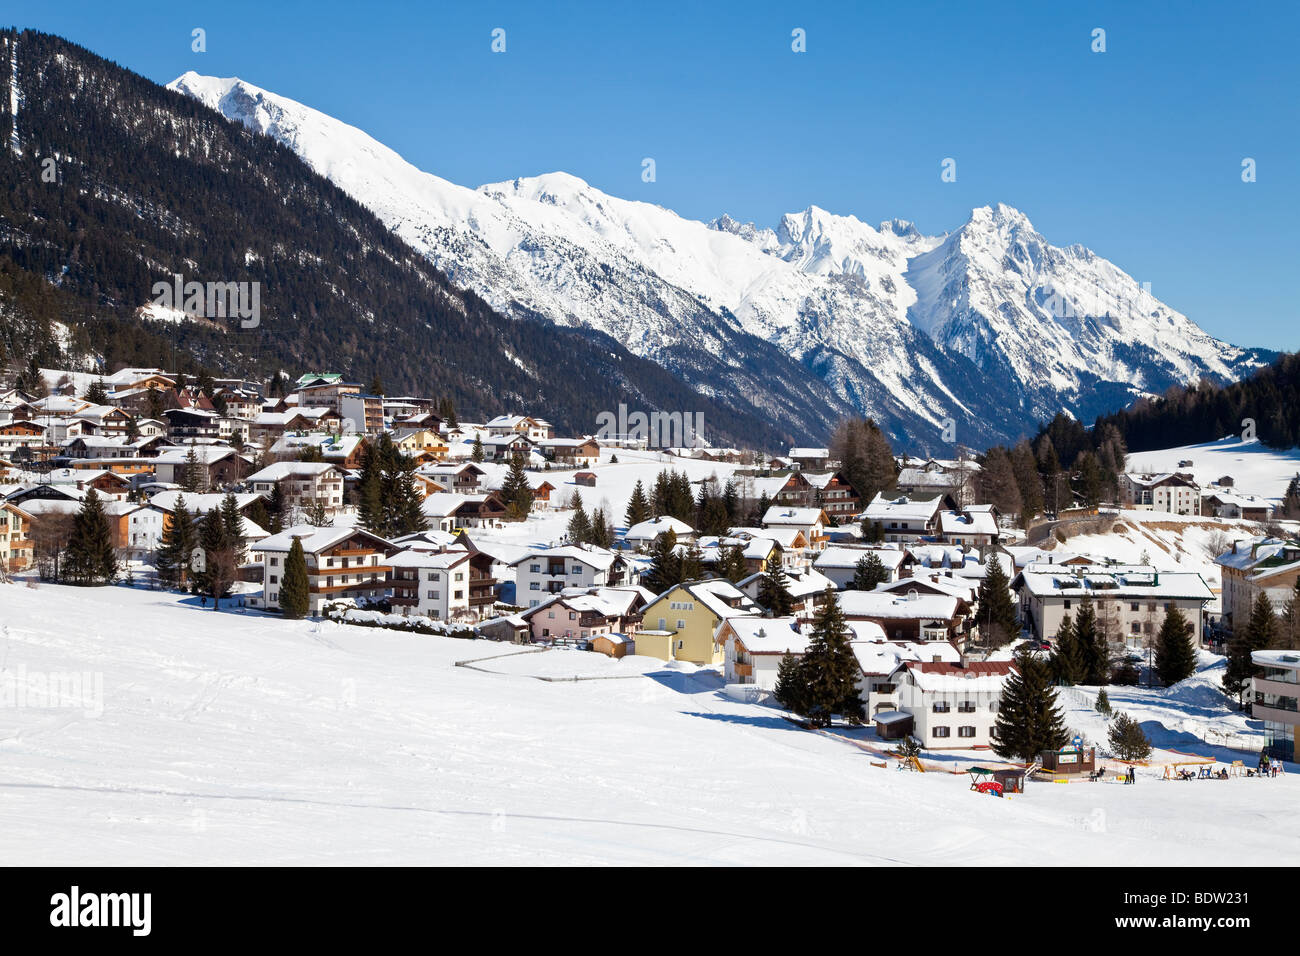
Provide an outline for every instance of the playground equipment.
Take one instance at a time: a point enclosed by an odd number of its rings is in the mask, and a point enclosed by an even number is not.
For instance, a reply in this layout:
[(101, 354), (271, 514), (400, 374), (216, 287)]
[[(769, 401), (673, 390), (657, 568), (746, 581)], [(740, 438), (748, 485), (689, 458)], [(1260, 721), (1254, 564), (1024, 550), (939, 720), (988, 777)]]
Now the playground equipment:
[(1217, 762), (1212, 758), (1200, 758), (1191, 760), (1184, 760), (1164, 765), (1162, 779), (1166, 780), (1183, 779), (1196, 779), (1198, 774), (1197, 769), (1188, 770), (1183, 768), (1197, 768), (1212, 766)]
[(913, 770), (924, 773), (925, 768), (917, 756), (910, 756), (901, 758), (898, 770)]
[(999, 797), (1003, 797), (1003, 784), (994, 779), (994, 771), (983, 767), (970, 767), (967, 772), (971, 775), (971, 781), (970, 789), (982, 793), (995, 795)]

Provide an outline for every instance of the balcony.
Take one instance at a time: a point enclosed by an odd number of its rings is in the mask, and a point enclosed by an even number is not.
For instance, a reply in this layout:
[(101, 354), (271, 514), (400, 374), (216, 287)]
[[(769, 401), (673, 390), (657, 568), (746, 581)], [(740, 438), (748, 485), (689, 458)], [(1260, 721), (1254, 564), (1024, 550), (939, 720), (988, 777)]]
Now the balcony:
[(747, 663), (733, 662), (732, 669), (736, 676), (741, 677), (752, 677), (753, 673), (753, 667), (752, 663), (746, 662)]

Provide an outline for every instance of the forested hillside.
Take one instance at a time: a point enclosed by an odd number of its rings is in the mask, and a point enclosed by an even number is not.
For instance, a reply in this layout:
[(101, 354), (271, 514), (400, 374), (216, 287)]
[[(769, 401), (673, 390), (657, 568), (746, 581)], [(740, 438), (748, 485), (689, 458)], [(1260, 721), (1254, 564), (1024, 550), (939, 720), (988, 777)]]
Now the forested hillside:
[[(3, 30), (0, 104), (17, 92), (18, 116), (3, 116), (6, 147), (0, 154), (0, 359), (36, 357), (42, 365), (83, 367), (98, 357), (108, 371), (127, 363), (266, 378), (275, 372), (336, 369), (364, 382), (379, 374), (391, 390), (451, 397), (464, 416), (479, 417), (515, 409), (546, 414), (564, 433), (590, 432), (599, 413), (625, 402), (636, 409), (702, 411), (711, 439), (778, 447), (793, 437), (742, 403), (726, 404), (697, 392), (652, 362), (637, 358), (607, 335), (500, 316), (474, 294), (457, 288), (352, 199), (312, 171), (284, 147), (59, 37)], [(142, 320), (136, 311), (151, 301), (153, 285), (179, 272), (187, 282), (260, 282), (261, 317), (257, 328), (243, 329), (238, 321)]]

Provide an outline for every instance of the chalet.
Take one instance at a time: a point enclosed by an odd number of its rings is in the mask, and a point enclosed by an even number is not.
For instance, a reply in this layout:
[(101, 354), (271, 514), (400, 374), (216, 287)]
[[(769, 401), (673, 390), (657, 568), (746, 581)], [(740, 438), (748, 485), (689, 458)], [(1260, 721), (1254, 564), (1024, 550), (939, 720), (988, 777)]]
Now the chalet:
[(1216, 490), (1202, 496), (1202, 513), (1225, 519), (1239, 519), (1266, 523), (1272, 520), (1275, 506), (1272, 501), (1257, 496), (1221, 490)]
[(947, 460), (943, 459), (928, 459), (923, 463), (916, 465), (908, 463), (901, 469), (896, 482), (897, 493), (913, 499), (922, 499), (946, 496), (952, 499), (954, 504), (964, 504), (974, 500), (975, 483), (981, 468), (976, 462), (966, 459)]
[(45, 429), (34, 421), (24, 420), (15, 420), (0, 425), (0, 454), (13, 455), (22, 449), (38, 450), (45, 446)]
[(705, 536), (698, 540), (702, 563), (707, 567), (713, 567), (722, 559), (724, 550), (733, 547), (741, 547), (747, 573), (752, 574), (764, 570), (769, 559), (775, 556), (779, 562), (782, 558), (782, 548), (773, 538), (750, 536), (725, 536), (721, 537)]
[(506, 505), (496, 491), (480, 494), (463, 494), (444, 492), (427, 495), (422, 504), (422, 510), (434, 527), (444, 531), (452, 531), (463, 528), (502, 526), (506, 516)]
[(765, 529), (787, 528), (801, 531), (808, 543), (808, 547), (814, 552), (819, 552), (825, 547), (827, 539), (826, 529), (833, 523), (824, 510), (816, 507), (808, 508), (795, 508), (786, 506), (774, 505), (769, 508), (762, 518), (762, 524)]
[(1178, 608), (1190, 623), (1193, 641), (1202, 641), (1203, 610), (1214, 595), (1199, 573), (1158, 571), (1148, 566), (1082, 566), (1070, 567), (1029, 565), (1012, 580), (1012, 588), (1019, 596), (1021, 620), (1041, 639), (1055, 638), (1065, 614), (1077, 615), (1079, 604), (1085, 597), (1091, 599), (1096, 615), (1098, 630), (1113, 643), (1122, 644), (1134, 651), (1144, 649), (1158, 633), (1167, 609)]
[(1005, 683), (1016, 669), (1013, 661), (959, 662), (907, 661), (898, 678), (898, 710), (912, 717), (912, 734), (926, 749), (962, 749), (985, 748), (992, 746), (992, 735)]
[(783, 567), (789, 572), (808, 566), (810, 562), (808, 541), (804, 532), (797, 527), (791, 526), (773, 526), (765, 528), (736, 527), (729, 529), (729, 536), (747, 540), (758, 538), (773, 542), (778, 546)]
[(197, 439), (215, 439), (219, 437), (220, 428), (218, 420), (220, 416), (214, 411), (196, 407), (172, 408), (164, 410), (163, 415), (168, 427), (168, 438), (182, 442)]
[(1275, 610), (1280, 611), (1294, 595), (1297, 579), (1300, 575), (1300, 541), (1267, 537), (1235, 542), (1232, 549), (1216, 557), (1215, 562), (1220, 568), (1222, 585), (1221, 592), (1223, 618), (1234, 631), (1245, 630), (1253, 605), (1261, 594), (1268, 597)]
[(430, 462), (440, 462), (446, 459), (448, 450), (447, 441), (435, 430), (422, 429), (409, 432), (395, 440), (396, 447), (404, 454), (414, 459), (420, 464), (426, 464)]
[(425, 465), (418, 468), (419, 473), (430, 477), (442, 484), (449, 492), (460, 494), (474, 494), (483, 490), (486, 471), (477, 465), (468, 462)]
[(899, 577), (899, 570), (904, 561), (905, 552), (895, 547), (870, 548), (853, 546), (829, 546), (817, 555), (813, 562), (813, 567), (831, 581), (839, 591), (848, 588), (855, 576), (858, 563), (872, 553), (881, 563), (887, 575), (886, 581), (896, 581)]
[(306, 512), (315, 507), (323, 507), (327, 516), (334, 516), (343, 506), (344, 472), (332, 463), (324, 462), (283, 461), (271, 464), (245, 478), (244, 483), (253, 492), (269, 498), (278, 486), (288, 509)]
[(180, 485), (184, 483), (186, 469), (190, 464), (190, 455), (194, 456), (199, 473), (199, 490), (227, 487), (243, 480), (251, 471), (251, 461), (229, 446), (218, 444), (196, 444), (169, 448), (162, 451), (153, 459), (156, 479), (161, 482)]
[(961, 599), (954, 595), (945, 593), (923, 593), (922, 588), (913, 588), (900, 593), (878, 590), (868, 592), (848, 590), (840, 593), (839, 598), (842, 611), (848, 621), (868, 621), (879, 625), (889, 640), (920, 643), (961, 641), (964, 630), (964, 617), (961, 613)]
[(599, 463), (600, 457), (600, 446), (594, 438), (576, 438), (572, 439), (550, 438), (538, 443), (539, 449), (560, 467), (588, 468)]
[(945, 542), (955, 545), (977, 548), (986, 547), (999, 541), (1001, 536), (996, 511), (992, 505), (972, 505), (960, 511), (944, 511), (939, 514), (939, 537)]
[[(798, 621), (809, 622), (816, 616), (816, 612), (828, 602), (828, 591), (834, 591), (834, 582), (811, 567), (790, 572), (787, 576), (786, 590), (792, 600), (792, 614)], [(758, 602), (764, 573), (759, 571), (739, 581), (736, 586), (753, 600)]]
[(939, 529), (939, 513), (946, 507), (951, 507), (951, 498), (944, 496), (914, 500), (905, 495), (894, 494), (891, 498), (879, 492), (859, 517), (860, 521), (879, 526), (885, 541), (907, 543), (937, 536)]
[(775, 690), (780, 662), (787, 653), (800, 659), (807, 650), (808, 636), (802, 632), (800, 623), (793, 617), (771, 618), (752, 616), (732, 616), (722, 621), (714, 637), (714, 644), (722, 650), (724, 680), (728, 684), (749, 684), (768, 691)]
[[(568, 592), (556, 596), (523, 612), (521, 616), (529, 624), (531, 641), (535, 643), (573, 643), (588, 642), (602, 636), (611, 637), (634, 638), (642, 623), (642, 611), (654, 595), (642, 588), (633, 587), (594, 587), (580, 593)], [(628, 645), (626, 641), (608, 642), (610, 656), (623, 657)]]
[(523, 435), (533, 444), (542, 443), (554, 437), (554, 428), (547, 421), (528, 416), (512, 415), (501, 415), (487, 422), (484, 427), (488, 434), (497, 437), (515, 435)]
[(534, 447), (533, 441), (523, 434), (512, 433), (504, 435), (482, 438), (481, 443), (485, 458), (495, 461), (508, 461), (516, 456), (521, 456), (526, 459), (533, 453)]
[(0, 571), (12, 574), (27, 570), (34, 562), (32, 535), (32, 524), (34, 516), (11, 501), (0, 501)]
[(798, 472), (811, 489), (811, 498), (804, 504), (820, 507), (835, 520), (850, 520), (861, 508), (860, 496), (842, 471), (821, 473)]
[(1199, 487), (1188, 474), (1146, 474), (1124, 473), (1119, 476), (1120, 501), (1127, 507), (1139, 510), (1150, 510), (1181, 515), (1201, 515), (1201, 496)]
[(827, 448), (802, 447), (792, 447), (787, 457), (794, 467), (800, 470), (816, 471), (820, 472), (832, 467), (830, 453)]
[(695, 537), (695, 531), (691, 526), (678, 519), (666, 515), (653, 518), (633, 525), (626, 530), (623, 540), (624, 548), (631, 549), (649, 550), (658, 536), (670, 530), (675, 534), (678, 542), (685, 542)]
[(634, 575), (627, 560), (619, 553), (588, 545), (568, 545), (533, 551), (509, 564), (515, 570), (516, 589), (515, 604), (530, 608), (538, 606), (549, 596), (558, 594), (569, 588), (589, 588), (597, 586), (619, 587), (632, 584)]
[(388, 559), (393, 571), (391, 579), (392, 591), (391, 603), (398, 614), (423, 616), (438, 620), (471, 622), (477, 620), (483, 602), (471, 603), (471, 576), (474, 572), (473, 559), (477, 555), (479, 575), (490, 577), (491, 559), (481, 552), (473, 552), (464, 548), (450, 548), (444, 551), (404, 550)]
[(676, 584), (650, 602), (643, 612), (643, 629), (637, 637), (638, 655), (655, 657), (664, 660), (682, 660), (701, 665), (722, 663), (723, 651), (713, 640), (721, 623), (734, 617), (762, 616), (762, 609), (742, 591), (723, 578)]
[(257, 548), (264, 555), (262, 595), (249, 598), (249, 606), (280, 610), (280, 590), (287, 556), (295, 539), (300, 541), (306, 558), (310, 614), (319, 615), (327, 602), (349, 597), (360, 602), (383, 601), (390, 594), (388, 558), (400, 549), (378, 536), (359, 528), (318, 528), (301, 524), (261, 541)]
[(888, 641), (879, 625), (869, 622), (848, 622), (851, 635), (850, 645), (859, 666), (858, 691), (868, 718), (874, 720), (877, 713), (897, 711), (900, 705), (898, 690), (901, 672), (909, 661), (958, 662), (962, 655), (953, 644), (941, 641), (924, 643)]

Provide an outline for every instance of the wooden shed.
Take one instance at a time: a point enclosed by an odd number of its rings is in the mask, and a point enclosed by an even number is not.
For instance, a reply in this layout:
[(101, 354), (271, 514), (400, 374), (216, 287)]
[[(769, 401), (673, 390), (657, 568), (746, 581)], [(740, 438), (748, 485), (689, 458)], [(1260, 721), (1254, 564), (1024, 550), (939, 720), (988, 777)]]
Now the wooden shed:
[(914, 731), (914, 719), (912, 715), (901, 711), (886, 710), (878, 712), (873, 716), (878, 736), (884, 740), (896, 740), (905, 738)]
[(596, 474), (588, 471), (576, 472), (573, 479), (575, 484), (594, 487), (596, 484)]
[(1041, 756), (1043, 769), (1051, 772), (1065, 774), (1090, 773), (1095, 770), (1095, 748), (1077, 748), (1073, 746), (1068, 746), (1057, 751), (1042, 751)]
[(632, 639), (623, 634), (604, 633), (591, 638), (589, 644), (590, 650), (599, 653), (615, 658), (621, 658), (628, 654), (635, 654), (635, 645)]

